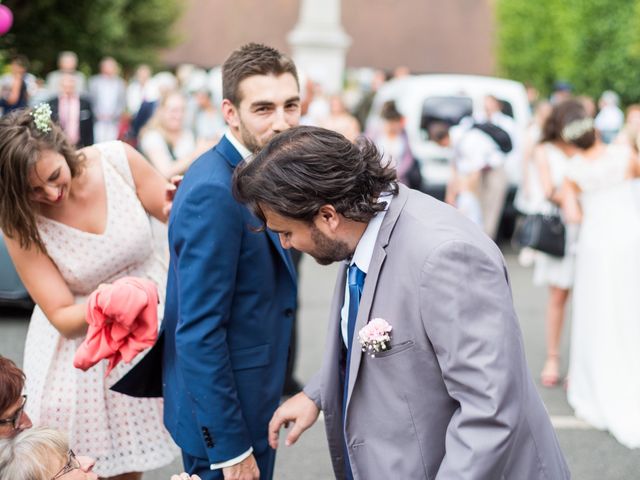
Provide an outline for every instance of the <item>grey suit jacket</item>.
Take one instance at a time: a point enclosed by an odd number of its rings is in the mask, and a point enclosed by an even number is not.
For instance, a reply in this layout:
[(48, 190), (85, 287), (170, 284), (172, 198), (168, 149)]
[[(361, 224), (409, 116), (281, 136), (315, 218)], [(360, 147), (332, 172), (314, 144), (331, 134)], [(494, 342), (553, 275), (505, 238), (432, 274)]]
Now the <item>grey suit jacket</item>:
[[(324, 411), (325, 425), (335, 476), (344, 479), (343, 436), (346, 432), (348, 454), (355, 480), (408, 479), (558, 480), (571, 478), (547, 413), (527, 369), (520, 329), (513, 305), (507, 270), (499, 248), (478, 228), (452, 208), (428, 196), (401, 186), (383, 221), (365, 283), (357, 319), (351, 360), (346, 417), (343, 431), (342, 396), (339, 377), (341, 341), (340, 312), (344, 299), (345, 265), (338, 272), (322, 369), (305, 388), (305, 392)], [(372, 318), (381, 317), (392, 325), (391, 349), (373, 358), (359, 351), (357, 332)]]

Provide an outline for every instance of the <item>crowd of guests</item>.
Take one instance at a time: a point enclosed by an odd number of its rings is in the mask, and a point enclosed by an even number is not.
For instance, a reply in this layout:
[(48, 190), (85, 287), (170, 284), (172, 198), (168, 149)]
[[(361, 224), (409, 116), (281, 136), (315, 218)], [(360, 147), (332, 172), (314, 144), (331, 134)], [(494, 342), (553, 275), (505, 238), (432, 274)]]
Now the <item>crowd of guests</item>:
[[(222, 139), (236, 162), (263, 147), (225, 96), (215, 73), (189, 68), (155, 74), (143, 64), (127, 84), (113, 58), (102, 59), (99, 74), (86, 79), (73, 52), (61, 52), (58, 69), (42, 81), (29, 74), (27, 59), (16, 56), (2, 81), (2, 148), (5, 167), (1, 180), (0, 223), (16, 268), (36, 303), (25, 348), (25, 368), (35, 429), (25, 411), (24, 376), (8, 359), (0, 360), (0, 480), (30, 475), (34, 478), (60, 478), (71, 472), (84, 473), (82, 478), (113, 477), (122, 480), (138, 480), (142, 472), (169, 464), (178, 453), (163, 424), (160, 399), (135, 399), (113, 392), (106, 386), (104, 365), (82, 373), (72, 368), (72, 357), (87, 330), (84, 300), (103, 285), (129, 274), (153, 280), (158, 287), (162, 312), (167, 272), (166, 229), (174, 176), (184, 174), (196, 159)], [(561, 259), (535, 252), (535, 282), (549, 286), (547, 359), (540, 378), (546, 387), (560, 382), (559, 343), (570, 289), (574, 288), (574, 313), (568, 394), (577, 414), (596, 426), (609, 429), (625, 446), (640, 447), (640, 423), (632, 408), (640, 399), (640, 385), (633, 385), (631, 368), (636, 364), (634, 315), (640, 314), (635, 292), (640, 284), (640, 257), (634, 248), (640, 238), (640, 227), (629, 179), (640, 174), (637, 159), (640, 107), (630, 106), (626, 126), (619, 125), (615, 94), (605, 94), (595, 121), (587, 103), (565, 98), (538, 107), (526, 151), (525, 176), (520, 202), (524, 213), (562, 211), (568, 230), (566, 255)], [(507, 188), (504, 161), (519, 141), (512, 119), (502, 113), (497, 97), (487, 96), (482, 118), (467, 119), (457, 129), (436, 122), (429, 127), (430, 138), (455, 152), (452, 175), (445, 198), (495, 238)], [(366, 125), (372, 95), (385, 79), (376, 73), (368, 90), (350, 112), (342, 96), (326, 97), (319, 86), (308, 80), (300, 101), (294, 88), (295, 107), (287, 120), (287, 129), (299, 122), (337, 131), (353, 142), (363, 132), (380, 148), (383, 168), (392, 167), (401, 183), (420, 189), (420, 168), (411, 151), (403, 116), (393, 101), (383, 104), (374, 129)], [(44, 101), (50, 104), (52, 123), (41, 124), (26, 107)], [(183, 460), (227, 469), (228, 464), (190, 455), (183, 446)], [(232, 144), (225, 123), (236, 118), (240, 145)], [(69, 442), (96, 453), (97, 460), (74, 455)], [(254, 457), (252, 448), (231, 460), (243, 462)], [(276, 247), (266, 242), (260, 246), (272, 256)], [(207, 446), (214, 443), (208, 431), (202, 430)], [(263, 282), (262, 288), (282, 285), (278, 282)], [(199, 238), (184, 241), (206, 241), (204, 229)], [(287, 304), (286, 314), (289, 319), (294, 309)], [(263, 461), (273, 469), (272, 456)], [(56, 426), (65, 433), (39, 426)], [(123, 378), (125, 368), (112, 377)], [(196, 277), (193, 289), (204, 282)], [(211, 261), (227, 261), (223, 255)]]
[[(603, 93), (597, 109), (589, 97), (573, 97), (565, 90), (560, 95), (536, 104), (532, 124), (527, 133), (523, 178), (516, 203), (524, 214), (560, 215), (565, 225), (565, 254), (560, 257), (537, 251), (522, 250), (520, 258), (524, 264), (534, 263), (534, 284), (548, 287), (549, 293), (546, 311), (546, 358), (540, 377), (543, 386), (551, 387), (564, 383), (569, 401), (577, 416), (595, 427), (610, 431), (619, 442), (630, 448), (640, 448), (640, 419), (637, 406), (640, 401), (640, 382), (635, 380), (635, 366), (640, 359), (635, 346), (639, 333), (637, 320), (640, 311), (636, 292), (640, 286), (640, 257), (636, 251), (640, 238), (640, 212), (634, 179), (640, 175), (638, 159), (638, 120), (640, 109), (639, 105), (629, 105), (625, 116), (618, 104), (618, 96), (610, 91)], [(572, 291), (569, 372), (563, 382), (560, 343)]]
[[(29, 72), (29, 60), (20, 54), (11, 59), (8, 72), (0, 80), (0, 115), (45, 101), (51, 105), (54, 120), (59, 124), (72, 144), (78, 148), (116, 139), (123, 140), (136, 148), (167, 178), (184, 173), (193, 160), (218, 142), (226, 128), (219, 106), (222, 99), (222, 86), (219, 66), (208, 71), (187, 64), (178, 66), (175, 72), (161, 71), (154, 73), (149, 65), (141, 64), (126, 80), (116, 59), (108, 56), (100, 61), (98, 74), (88, 77), (78, 69), (79, 59), (73, 51), (62, 51), (58, 57), (58, 69), (47, 74), (45, 78), (38, 78)], [(339, 132), (352, 141), (364, 133), (388, 152), (388, 158), (397, 158), (400, 181), (418, 189), (421, 183), (418, 163), (412, 155), (404, 127), (404, 118), (391, 102), (380, 112), (382, 125), (367, 131), (367, 122), (375, 93), (385, 82), (408, 74), (406, 67), (399, 67), (397, 71), (386, 73), (380, 70), (373, 70), (348, 91), (341, 94), (326, 95), (320, 84), (301, 75), (302, 113), (300, 124), (318, 126)]]
[[(179, 453), (163, 424), (161, 400), (154, 398), (137, 399), (108, 389), (128, 370), (120, 363), (111, 373), (103, 362), (83, 372), (74, 367), (74, 356), (87, 332), (86, 305), (102, 287), (128, 275), (148, 280), (157, 286), (160, 303), (157, 314), (162, 318), (167, 271), (167, 219), (174, 187), (168, 180), (186, 171), (195, 159), (224, 137), (228, 123), (247, 146), (222, 142), (237, 155), (257, 150), (266, 140), (257, 136), (255, 124), (244, 125), (245, 112), (236, 123), (228, 118), (224, 122), (215, 95), (222, 96), (222, 87), (211, 87), (211, 75), (191, 69), (153, 74), (147, 66), (141, 66), (127, 85), (114, 58), (102, 59), (99, 73), (87, 79), (78, 69), (78, 57), (72, 52), (61, 52), (58, 69), (42, 80), (28, 73), (28, 61), (16, 56), (2, 85), (0, 205), (0, 224), (9, 253), (21, 278), (36, 304), (26, 340), (24, 363), (29, 405), (23, 397), (9, 398), (1, 419), (8, 431), (1, 449), (0, 479), (15, 478), (26, 451), (38, 461), (36, 478), (96, 478), (138, 480), (144, 472), (169, 464)], [(277, 87), (291, 89), (291, 99), (287, 101), (287, 127), (297, 125), (302, 111), (306, 122), (343, 130), (352, 140), (362, 131), (360, 123), (347, 112), (340, 97), (325, 98), (311, 81), (302, 108), (297, 80)], [(412, 161), (400, 113), (390, 107), (382, 137), (393, 151), (403, 155), (396, 164), (399, 171)], [(268, 419), (283, 392), (297, 393), (302, 388), (289, 376), (282, 389), (276, 381), (268, 398), (249, 394), (260, 405), (243, 414)], [(261, 58), (267, 73), (292, 64), (269, 48), (255, 45), (235, 54)], [(266, 478), (273, 469), (273, 453), (261, 450), (254, 453)], [(280, 308), (273, 315), (282, 330), (291, 320), (294, 309), (287, 305), (285, 323)], [(240, 466), (220, 461), (215, 470), (242, 468), (255, 456), (251, 455), (242, 457)], [(274, 115), (266, 132), (258, 132), (267, 138), (282, 128), (278, 117)], [(96, 461), (74, 455), (65, 440), (81, 453), (91, 452)], [(278, 286), (281, 282), (262, 282), (258, 290)], [(180, 444), (186, 429), (171, 432)], [(279, 348), (277, 358), (286, 359), (289, 348)], [(287, 347), (289, 334), (281, 334), (278, 343)], [(16, 367), (5, 362), (1, 368), (14, 373)], [(233, 67), (244, 75), (245, 60)], [(24, 405), (39, 428), (27, 431), (32, 424)], [(295, 294), (287, 295), (285, 300), (295, 306)], [(260, 248), (273, 254), (273, 248), (260, 242)], [(185, 467), (191, 457), (182, 448)], [(216, 261), (228, 261), (231, 257), (215, 255)], [(218, 232), (226, 242), (229, 229)], [(227, 99), (222, 108), (236, 108)], [(276, 257), (285, 261), (289, 255), (282, 252)], [(241, 314), (245, 322), (253, 312)], [(246, 257), (255, 268), (255, 257)], [(251, 428), (266, 427), (257, 421)], [(390, 164), (396, 160), (389, 156), (384, 162)], [(234, 216), (234, 209), (220, 213)], [(278, 306), (269, 299), (270, 310)], [(37, 458), (40, 451), (48, 460)], [(22, 382), (15, 390), (23, 392)], [(183, 387), (173, 393), (184, 394)], [(246, 228), (244, 220), (236, 225)]]

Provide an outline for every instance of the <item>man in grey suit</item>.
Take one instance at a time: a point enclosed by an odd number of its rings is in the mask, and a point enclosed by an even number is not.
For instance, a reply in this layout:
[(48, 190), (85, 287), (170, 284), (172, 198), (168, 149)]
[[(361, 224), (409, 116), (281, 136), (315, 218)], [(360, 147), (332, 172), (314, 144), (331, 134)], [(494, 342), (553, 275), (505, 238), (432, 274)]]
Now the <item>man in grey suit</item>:
[[(571, 477), (546, 411), (531, 379), (525, 360), (521, 334), (512, 301), (506, 264), (498, 248), (486, 235), (454, 209), (423, 194), (397, 184), (394, 170), (382, 164), (380, 154), (370, 142), (362, 138), (354, 145), (338, 134), (315, 127), (297, 127), (274, 137), (254, 159), (235, 172), (235, 195), (255, 212), (271, 230), (279, 233), (281, 244), (311, 254), (321, 265), (342, 260), (334, 295), (322, 369), (302, 391), (277, 409), (269, 426), (270, 444), (276, 448), (280, 426), (292, 423), (286, 444), (293, 444), (302, 432), (314, 423), (322, 409), (335, 476), (341, 479), (408, 479), (559, 480)], [(375, 338), (374, 325), (391, 326), (391, 332), (379, 331)]]

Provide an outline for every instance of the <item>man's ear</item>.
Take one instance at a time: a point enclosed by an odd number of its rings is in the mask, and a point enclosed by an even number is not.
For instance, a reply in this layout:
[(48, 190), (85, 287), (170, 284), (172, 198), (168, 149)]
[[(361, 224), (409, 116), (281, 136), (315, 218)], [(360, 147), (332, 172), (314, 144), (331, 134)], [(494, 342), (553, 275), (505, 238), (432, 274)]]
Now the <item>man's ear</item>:
[(223, 99), (222, 106), (221, 106), (223, 118), (229, 127), (235, 130), (238, 130), (240, 125), (240, 119), (238, 109), (229, 99)]
[(318, 227), (322, 231), (326, 234), (331, 233), (335, 233), (339, 227), (341, 222), (341, 217), (336, 210), (333, 205), (328, 204), (321, 206), (316, 216), (316, 223)]

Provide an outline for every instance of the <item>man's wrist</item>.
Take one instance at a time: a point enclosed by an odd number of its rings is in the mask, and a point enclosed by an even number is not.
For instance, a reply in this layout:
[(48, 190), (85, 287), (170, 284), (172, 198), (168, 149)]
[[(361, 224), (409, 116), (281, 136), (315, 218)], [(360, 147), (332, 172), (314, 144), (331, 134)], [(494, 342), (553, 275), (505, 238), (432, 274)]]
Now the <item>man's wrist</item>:
[(209, 465), (211, 470), (217, 470), (225, 468), (230, 467), (239, 463), (240, 463), (250, 456), (253, 452), (253, 448), (251, 446), (247, 451), (236, 457), (227, 461), (213, 464)]

